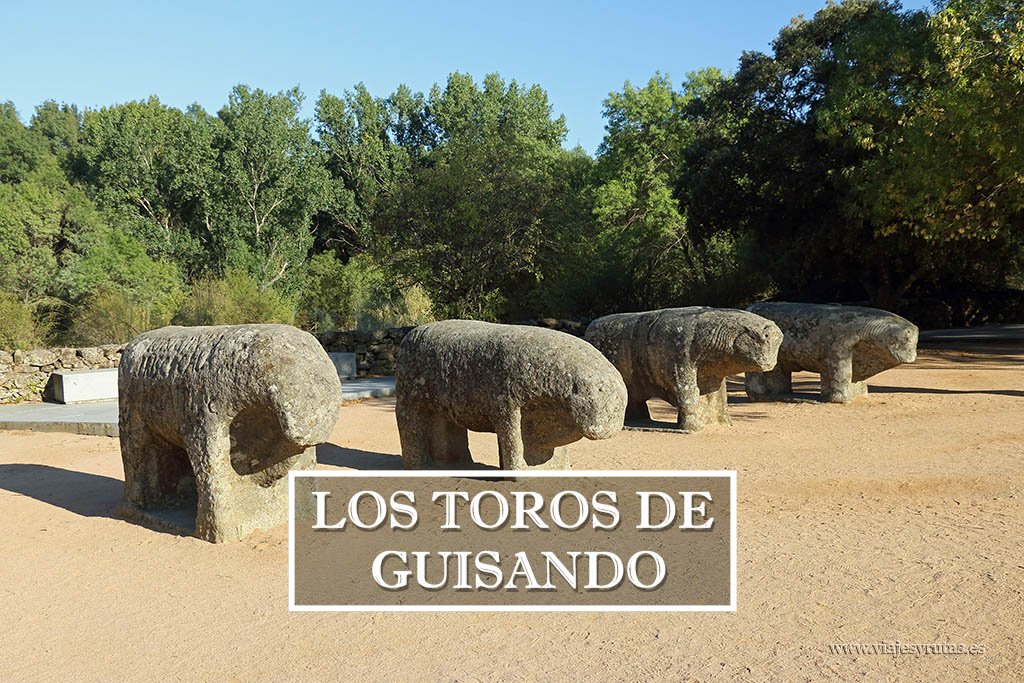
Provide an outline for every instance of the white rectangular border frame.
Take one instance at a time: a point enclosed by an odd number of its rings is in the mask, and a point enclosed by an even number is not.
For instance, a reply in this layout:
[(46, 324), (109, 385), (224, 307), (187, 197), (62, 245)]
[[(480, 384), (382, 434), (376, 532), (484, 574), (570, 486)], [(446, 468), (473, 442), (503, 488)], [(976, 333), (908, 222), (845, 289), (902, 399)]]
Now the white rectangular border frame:
[[(288, 569), (288, 609), (293, 612), (594, 612), (735, 612), (737, 608), (737, 481), (736, 470), (519, 470), (515, 471), (474, 469), (469, 470), (294, 470), (289, 472)], [(478, 478), (485, 477), (569, 477), (724, 477), (730, 480), (730, 604), (724, 605), (449, 605), (295, 605), (295, 480), (299, 477), (393, 478), (398, 477), (444, 478), (461, 477)]]

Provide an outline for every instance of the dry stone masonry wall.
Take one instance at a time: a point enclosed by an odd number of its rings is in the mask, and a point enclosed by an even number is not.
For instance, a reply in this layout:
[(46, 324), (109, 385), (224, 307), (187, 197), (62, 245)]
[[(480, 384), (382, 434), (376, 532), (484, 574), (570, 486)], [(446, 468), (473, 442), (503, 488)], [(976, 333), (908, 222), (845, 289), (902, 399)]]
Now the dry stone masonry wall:
[[(124, 344), (94, 347), (37, 349), (25, 351), (0, 350), (0, 404), (4, 404), (51, 399), (50, 376), (54, 371), (85, 370), (117, 367)], [(322, 332), (316, 335), (327, 352), (356, 353), (358, 375), (394, 375), (398, 349), (406, 334), (414, 327), (402, 327), (370, 331), (348, 331)], [(582, 322), (562, 319), (545, 318), (521, 321), (514, 324), (534, 326), (557, 330), (582, 337), (589, 321)]]
[(56, 371), (87, 370), (117, 367), (124, 345), (106, 345), (97, 347), (37, 349), (24, 351), (19, 350), (13, 351), (0, 350), (0, 404), (13, 403), (24, 401), (38, 401), (44, 398), (53, 398), (50, 377)]
[[(398, 349), (405, 337), (414, 327), (401, 327), (370, 331), (356, 331), (322, 332), (316, 336), (328, 352), (356, 353), (358, 375), (394, 375)], [(582, 337), (590, 321), (577, 321), (562, 319), (544, 318), (519, 321), (513, 324), (541, 327), (568, 333), (578, 337)]]

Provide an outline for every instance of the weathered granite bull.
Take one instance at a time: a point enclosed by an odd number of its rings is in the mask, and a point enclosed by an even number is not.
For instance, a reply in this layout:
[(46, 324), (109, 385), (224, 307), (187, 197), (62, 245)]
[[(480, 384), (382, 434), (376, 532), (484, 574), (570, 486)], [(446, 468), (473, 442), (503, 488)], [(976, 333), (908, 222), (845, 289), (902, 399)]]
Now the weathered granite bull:
[(497, 433), (501, 469), (537, 468), (566, 469), (570, 466), (566, 445), (582, 438), (605, 440), (622, 429), (627, 392), (616, 369), (589, 344), (568, 334), (540, 328), (461, 320), (448, 320), (419, 326), (405, 337), (399, 351), (396, 374), (396, 413), (405, 467), (466, 466), (471, 463), (467, 430)]
[(746, 391), (749, 399), (760, 401), (778, 399), (792, 394), (791, 372), (804, 370), (821, 374), (821, 398), (826, 402), (847, 403), (868, 392), (866, 379), (882, 371), (916, 359), (918, 328), (906, 319), (888, 312), (872, 308), (826, 304), (809, 304), (778, 302), (765, 302), (752, 305), (747, 310), (774, 321), (783, 331), (784, 337), (776, 367), (769, 372), (746, 374)]
[(287, 521), (287, 471), (316, 467), (315, 445), (327, 440), (338, 417), (342, 393), (338, 376), (325, 351), (313, 336), (288, 325), (243, 325), (203, 327), (167, 327), (140, 335), (125, 347), (119, 365), (120, 439), (125, 476), (124, 513), (163, 525), (160, 508), (174, 508), (196, 496), (195, 535), (212, 543), (235, 540), (256, 529), (270, 527)]
[(661, 398), (677, 408), (677, 427), (687, 431), (698, 431), (711, 422), (732, 424), (727, 409), (726, 377), (734, 373), (766, 370), (774, 367), (782, 333), (774, 323), (746, 311), (702, 307), (687, 307), (610, 315), (594, 320), (587, 329), (584, 337), (609, 358), (622, 375), (629, 393), (626, 417), (630, 420), (649, 420), (650, 416), (646, 401), (653, 397)]

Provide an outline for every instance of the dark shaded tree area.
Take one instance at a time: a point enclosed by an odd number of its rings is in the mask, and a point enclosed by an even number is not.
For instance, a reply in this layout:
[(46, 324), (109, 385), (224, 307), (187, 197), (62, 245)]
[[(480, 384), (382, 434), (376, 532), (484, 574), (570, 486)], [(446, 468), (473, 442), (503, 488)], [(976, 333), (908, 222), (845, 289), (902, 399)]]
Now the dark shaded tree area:
[(195, 105), (181, 111), (152, 98), (89, 111), (48, 100), (25, 123), (10, 104), (0, 105), (0, 347), (117, 341), (171, 321), (187, 324), (286, 321), (314, 329), (413, 323), (439, 316), (511, 320), (534, 316), (591, 316), (615, 311), (688, 304), (737, 305), (768, 296), (813, 300), (865, 300), (890, 308), (904, 298), (1024, 288), (1024, 155), (1024, 16), (1017, 3), (995, 0), (947, 0), (932, 12), (906, 11), (889, 0), (845, 0), (782, 28), (769, 53), (744, 53), (732, 76), (710, 69), (690, 74), (677, 86), (661, 73), (640, 88), (627, 83), (604, 102), (607, 134), (595, 157), (565, 146), (566, 122), (554, 113), (544, 90), (489, 74), (481, 83), (460, 72), (423, 94), (403, 86), (384, 98), (360, 85), (340, 95), (321, 92), (312, 121), (302, 118), (303, 95), (297, 88), (276, 94), (238, 85), (215, 115)]

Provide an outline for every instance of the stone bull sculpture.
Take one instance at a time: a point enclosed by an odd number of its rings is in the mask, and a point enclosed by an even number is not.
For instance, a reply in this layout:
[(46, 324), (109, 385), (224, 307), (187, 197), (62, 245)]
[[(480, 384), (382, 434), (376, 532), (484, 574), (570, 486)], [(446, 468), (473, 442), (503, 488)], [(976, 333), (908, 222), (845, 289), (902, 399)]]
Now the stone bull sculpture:
[(399, 351), (396, 373), (396, 412), (404, 464), (408, 469), (439, 465), (462, 467), (471, 463), (467, 430), (497, 433), (501, 469), (510, 470), (530, 468), (568, 469), (569, 463), (566, 445), (582, 438), (605, 440), (622, 429), (627, 391), (616, 369), (589, 344), (571, 335), (547, 329), (461, 320), (450, 320), (418, 326), (405, 337)]
[(825, 402), (846, 403), (867, 392), (866, 379), (882, 371), (916, 359), (918, 328), (902, 317), (878, 309), (830, 304), (810, 304), (775, 302), (753, 304), (747, 310), (774, 321), (783, 330), (784, 337), (776, 367), (768, 372), (746, 374), (746, 391), (749, 398), (758, 401), (778, 399), (792, 394), (791, 372), (804, 370), (819, 373), (821, 380), (821, 397)]
[(586, 330), (585, 338), (609, 358), (622, 375), (629, 393), (626, 416), (628, 420), (651, 420), (646, 400), (653, 397), (661, 398), (677, 408), (677, 427), (687, 431), (698, 431), (709, 423), (732, 424), (727, 409), (726, 377), (734, 373), (766, 370), (774, 367), (782, 333), (774, 323), (746, 311), (703, 307), (687, 307), (636, 313), (614, 314), (594, 320)]
[(159, 509), (176, 507), (196, 497), (195, 535), (212, 543), (236, 540), (253, 531), (287, 521), (287, 474), (290, 469), (310, 469), (316, 466), (315, 445), (328, 439), (338, 416), (341, 399), (340, 379), (326, 353), (314, 337), (288, 325), (243, 325), (203, 327), (167, 327), (140, 335), (125, 347), (119, 365), (120, 439), (125, 476), (125, 513), (163, 524)]

